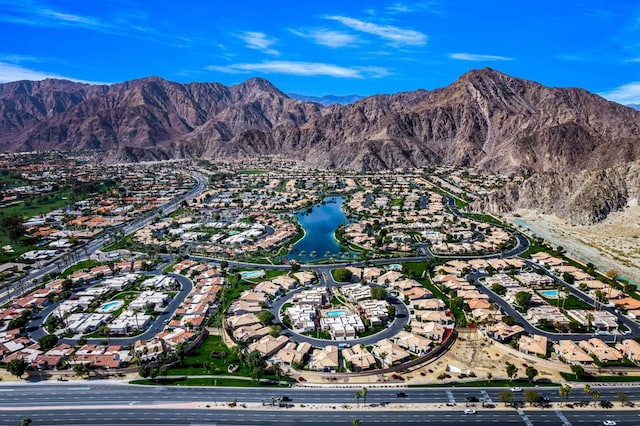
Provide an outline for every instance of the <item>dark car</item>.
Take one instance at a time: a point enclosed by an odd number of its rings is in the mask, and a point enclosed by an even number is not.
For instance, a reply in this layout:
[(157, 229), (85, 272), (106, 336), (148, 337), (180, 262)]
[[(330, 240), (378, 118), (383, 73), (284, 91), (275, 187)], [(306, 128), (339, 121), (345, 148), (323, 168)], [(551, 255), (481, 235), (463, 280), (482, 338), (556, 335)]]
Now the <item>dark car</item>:
[(398, 397), (408, 397), (408, 395), (404, 392), (399, 392), (395, 395)]
[(471, 396), (469, 397), (467, 397), (466, 400), (468, 402), (479, 402), (479, 399), (477, 397)]
[(284, 402), (290, 402), (293, 400), (288, 396), (282, 396), (281, 400)]

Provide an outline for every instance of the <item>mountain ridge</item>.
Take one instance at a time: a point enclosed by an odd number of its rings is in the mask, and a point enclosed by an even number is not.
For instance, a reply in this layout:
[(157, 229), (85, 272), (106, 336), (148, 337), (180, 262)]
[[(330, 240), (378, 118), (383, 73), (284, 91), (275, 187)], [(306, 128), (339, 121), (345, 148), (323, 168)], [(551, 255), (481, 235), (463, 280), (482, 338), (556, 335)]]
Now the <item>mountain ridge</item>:
[[(304, 161), (310, 166), (365, 170), (391, 169), (439, 164), (479, 167), (501, 173), (524, 172), (535, 175), (530, 184), (484, 201), (487, 208), (501, 210), (532, 204), (534, 189), (540, 191), (552, 185), (566, 185), (587, 193), (589, 189), (570, 181), (578, 176), (589, 179), (597, 191), (597, 173), (640, 160), (640, 111), (612, 102), (579, 88), (551, 88), (532, 81), (516, 78), (489, 68), (468, 71), (448, 86), (430, 91), (422, 90), (370, 96), (349, 104), (328, 106), (293, 99), (264, 78), (253, 78), (232, 86), (215, 83), (176, 83), (155, 76), (109, 85), (92, 85), (56, 80), (0, 84), (0, 147), (1, 151), (93, 148), (107, 150), (105, 161), (136, 161), (177, 158), (248, 157), (263, 154), (282, 154)], [(616, 196), (596, 213), (580, 215), (580, 221), (594, 221), (623, 205), (626, 191), (608, 191)], [(571, 203), (552, 199), (545, 208), (567, 213)], [(630, 174), (619, 173), (612, 185), (621, 187)]]

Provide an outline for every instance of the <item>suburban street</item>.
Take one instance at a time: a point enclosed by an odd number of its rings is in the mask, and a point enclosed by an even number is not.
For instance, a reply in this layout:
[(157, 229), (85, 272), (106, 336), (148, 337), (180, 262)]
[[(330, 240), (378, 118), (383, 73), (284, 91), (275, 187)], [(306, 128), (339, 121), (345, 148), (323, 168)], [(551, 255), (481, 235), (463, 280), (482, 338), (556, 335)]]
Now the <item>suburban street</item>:
[[(372, 335), (360, 338), (352, 339), (348, 341), (348, 345), (371, 345), (382, 339), (390, 338), (398, 334), (408, 322), (410, 319), (409, 311), (406, 305), (396, 297), (387, 301), (396, 308), (396, 316), (393, 322), (389, 324), (384, 330)], [(317, 347), (325, 347), (331, 345), (336, 345), (336, 341), (320, 339), (305, 335), (299, 334), (287, 329), (282, 332), (292, 340), (298, 343), (307, 342)], [(331, 268), (319, 268), (316, 270), (319, 280), (319, 285), (329, 288), (341, 286), (334, 280), (331, 272)], [(281, 321), (280, 314), (281, 307), (291, 299), (293, 295), (301, 291), (303, 289), (297, 289), (290, 292), (285, 296), (277, 299), (269, 309), (276, 319)]]
[[(189, 174), (195, 181), (194, 187), (185, 194), (164, 204), (143, 216), (113, 228), (123, 231), (123, 235), (127, 235), (143, 227), (152, 221), (158, 211), (167, 214), (177, 209), (183, 201), (190, 200), (202, 193), (207, 188), (208, 182), (207, 177), (198, 173)], [(4, 304), (21, 294), (30, 290), (36, 286), (36, 281), (48, 274), (61, 272), (67, 267), (75, 263), (75, 261), (68, 261), (63, 263), (59, 260), (51, 259), (48, 264), (40, 269), (30, 272), (30, 274), (11, 284), (5, 289), (0, 297), (0, 305)], [(86, 259), (99, 250), (110, 241), (110, 237), (103, 232), (101, 235), (82, 246), (75, 248), (72, 252), (68, 253), (70, 259), (74, 257), (70, 255), (74, 253), (79, 260)]]

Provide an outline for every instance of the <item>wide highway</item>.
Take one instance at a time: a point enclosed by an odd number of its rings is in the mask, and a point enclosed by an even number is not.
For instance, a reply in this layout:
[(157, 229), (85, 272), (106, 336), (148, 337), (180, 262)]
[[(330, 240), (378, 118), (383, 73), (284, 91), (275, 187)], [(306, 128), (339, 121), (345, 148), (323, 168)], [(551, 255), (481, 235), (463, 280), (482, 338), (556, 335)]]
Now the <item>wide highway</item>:
[[(477, 414), (464, 415), (467, 397), (475, 397), (502, 406), (498, 401), (498, 393), (504, 389), (460, 388), (422, 388), (388, 389), (368, 388), (366, 409), (362, 398), (357, 409), (353, 393), (358, 389), (314, 388), (224, 388), (132, 386), (110, 382), (77, 382), (70, 383), (3, 384), (0, 388), (0, 425), (17, 425), (25, 415), (30, 417), (34, 425), (115, 424), (269, 424), (326, 423), (347, 424), (357, 417), (362, 423), (403, 424), (448, 423), (476, 424), (499, 423), (534, 425), (541, 424), (568, 425), (601, 424), (604, 419), (613, 419), (620, 425), (640, 425), (640, 410), (619, 410), (616, 393), (623, 391), (632, 400), (640, 400), (640, 387), (625, 386), (615, 387), (593, 387), (601, 393), (601, 400), (613, 401), (616, 408), (580, 410), (557, 406), (546, 409), (487, 409), (476, 403)], [(272, 396), (286, 396), (291, 397), (293, 408), (279, 408), (254, 404), (264, 402), (269, 404)], [(536, 388), (541, 395), (559, 403), (557, 387)], [(576, 386), (567, 399), (571, 402), (585, 400), (586, 396), (580, 387)], [(423, 403), (440, 404), (438, 409), (418, 405)], [(238, 406), (230, 409), (224, 405), (236, 399)], [(320, 408), (308, 408), (310, 404), (325, 404)], [(515, 393), (516, 399), (523, 400), (522, 394)], [(404, 392), (406, 397), (398, 397), (396, 392)], [(351, 405), (349, 410), (342, 410), (342, 405)], [(241, 407), (243, 403), (252, 404), (245, 408)], [(184, 404), (198, 403), (189, 407)]]

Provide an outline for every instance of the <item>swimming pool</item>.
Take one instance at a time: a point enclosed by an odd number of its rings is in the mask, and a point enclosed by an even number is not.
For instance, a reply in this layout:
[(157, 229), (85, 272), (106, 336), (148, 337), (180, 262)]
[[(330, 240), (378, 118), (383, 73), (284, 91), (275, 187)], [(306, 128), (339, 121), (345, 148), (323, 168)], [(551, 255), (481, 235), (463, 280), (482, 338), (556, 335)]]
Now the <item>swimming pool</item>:
[(326, 312), (326, 316), (329, 317), (335, 317), (342, 316), (346, 315), (345, 311), (341, 310), (334, 310)]
[(118, 309), (122, 306), (124, 302), (120, 300), (113, 300), (115, 301), (106, 302), (96, 309), (97, 312), (103, 313), (107, 313), (112, 312)]
[(402, 265), (400, 264), (391, 264), (387, 266), (387, 269), (395, 271), (401, 271), (402, 269)]
[(246, 271), (240, 272), (240, 274), (243, 279), (247, 279), (260, 278), (264, 276), (265, 272), (261, 270), (258, 270), (254, 271)]
[(545, 291), (540, 291), (540, 294), (545, 297), (548, 298), (558, 298), (558, 290), (543, 290)]

